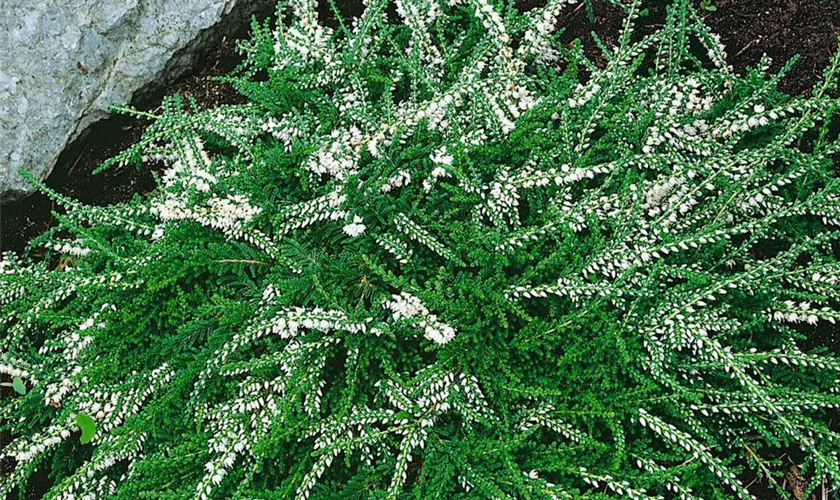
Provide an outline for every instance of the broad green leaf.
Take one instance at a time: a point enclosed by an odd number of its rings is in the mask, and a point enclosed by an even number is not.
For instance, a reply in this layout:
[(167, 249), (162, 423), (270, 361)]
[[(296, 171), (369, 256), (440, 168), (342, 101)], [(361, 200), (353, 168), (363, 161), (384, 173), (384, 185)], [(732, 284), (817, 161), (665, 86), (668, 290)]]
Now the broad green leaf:
[(26, 387), (23, 381), (20, 376), (15, 376), (12, 382), (12, 386), (15, 391), (16, 392), (21, 395), (26, 395)]
[(80, 439), (81, 444), (86, 444), (90, 442), (95, 434), (96, 428), (94, 420), (89, 416), (81, 413), (76, 415), (76, 422), (82, 432)]

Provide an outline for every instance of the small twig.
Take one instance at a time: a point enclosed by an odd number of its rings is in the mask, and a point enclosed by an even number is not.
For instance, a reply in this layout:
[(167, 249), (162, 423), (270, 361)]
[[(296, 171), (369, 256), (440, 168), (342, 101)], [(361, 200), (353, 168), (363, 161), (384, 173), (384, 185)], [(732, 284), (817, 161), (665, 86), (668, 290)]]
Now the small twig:
[(85, 147), (80, 153), (75, 160), (70, 169), (69, 169), (67, 173), (67, 177), (70, 178), (73, 172), (85, 154), (89, 150), (91, 145), (89, 144), (85, 146)]
[(573, 20), (584, 6), (584, 3), (580, 3), (570, 14), (567, 18), (566, 20), (569, 21)]
[(742, 54), (744, 52), (751, 46), (754, 44), (757, 39), (753, 39), (737, 53), (734, 57), (736, 58)]

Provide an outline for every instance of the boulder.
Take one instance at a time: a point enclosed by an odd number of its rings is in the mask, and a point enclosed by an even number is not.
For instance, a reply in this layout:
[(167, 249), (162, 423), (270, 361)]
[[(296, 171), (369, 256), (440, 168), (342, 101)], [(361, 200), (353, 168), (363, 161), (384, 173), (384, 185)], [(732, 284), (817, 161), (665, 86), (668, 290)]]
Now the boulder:
[(140, 93), (177, 77), (191, 67), (209, 44), (242, 28), (258, 10), (267, 11), (275, 0), (0, 0), (0, 202), (14, 201), (32, 192), (32, 188), (17, 172), (21, 168), (44, 180), (48, 176), (62, 151), (94, 122), (107, 116), (110, 104), (127, 104)]

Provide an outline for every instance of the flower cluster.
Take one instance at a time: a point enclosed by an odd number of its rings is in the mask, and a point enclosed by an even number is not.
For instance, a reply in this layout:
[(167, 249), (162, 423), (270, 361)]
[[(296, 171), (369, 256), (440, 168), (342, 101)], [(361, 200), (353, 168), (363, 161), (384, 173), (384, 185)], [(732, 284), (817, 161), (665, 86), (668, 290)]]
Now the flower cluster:
[(57, 252), (78, 257), (84, 257), (90, 253), (90, 249), (84, 246), (84, 240), (80, 239), (72, 242), (59, 243), (57, 242), (52, 245), (52, 249)]
[(379, 190), (383, 193), (388, 193), (395, 189), (400, 187), (409, 185), (411, 182), (411, 176), (409, 172), (403, 170), (388, 179), (386, 183), (385, 182)]
[(3, 451), (3, 456), (10, 457), (19, 463), (31, 462), (38, 456), (43, 454), (51, 448), (58, 446), (63, 440), (70, 437), (70, 432), (68, 428), (56, 426), (51, 426), (42, 432), (33, 436), (27, 440), (16, 440), (6, 446)]
[(363, 220), (359, 215), (354, 215), (352, 222), (346, 225), (342, 228), (347, 235), (351, 237), (357, 237), (364, 233), (366, 228), (365, 224), (363, 224)]
[[(163, 223), (182, 220), (194, 220), (204, 226), (229, 234), (240, 230), (262, 209), (252, 206), (244, 194), (227, 194), (220, 196), (211, 190), (219, 184), (218, 174), (211, 173), (212, 163), (204, 148), (203, 142), (197, 137), (192, 137), (183, 141), (179, 153), (183, 159), (176, 160), (164, 173), (161, 180), (164, 187), (163, 195), (148, 209), (150, 213), (157, 216)], [(158, 225), (151, 234), (153, 239), (160, 239), (165, 233), (163, 226)]]
[(392, 295), (391, 300), (383, 301), (383, 307), (391, 311), (394, 321), (398, 321), (402, 319), (420, 318), (416, 325), (424, 330), (424, 336), (428, 339), (438, 344), (445, 344), (454, 338), (456, 333), (455, 329), (447, 324), (438, 320), (437, 315), (431, 313), (420, 299), (406, 292)]
[(277, 31), (273, 48), (276, 62), (274, 68), (280, 70), (290, 66), (305, 64), (311, 64), (316, 61), (327, 64), (332, 60), (329, 46), (332, 30), (318, 23), (317, 14), (317, 0), (296, 0), (290, 3), (295, 16), (294, 23), (287, 29)]
[(355, 173), (357, 164), (360, 158), (359, 147), (363, 140), (361, 131), (357, 127), (353, 126), (346, 130), (333, 130), (322, 148), (310, 158), (307, 165), (309, 170), (315, 174), (332, 176), (339, 179), (343, 179)]
[(347, 199), (340, 188), (314, 199), (289, 206), (278, 211), (277, 217), (280, 221), (281, 231), (285, 232), (306, 227), (320, 221), (328, 220), (335, 221), (343, 219), (347, 216), (347, 211), (341, 208)]
[(522, 42), (517, 50), (519, 56), (531, 56), (540, 64), (550, 64), (557, 60), (557, 51), (551, 43), (550, 36), (557, 28), (557, 21), (562, 9), (568, 5), (575, 5), (578, 0), (550, 0), (544, 9), (535, 11), (535, 18), (524, 33)]

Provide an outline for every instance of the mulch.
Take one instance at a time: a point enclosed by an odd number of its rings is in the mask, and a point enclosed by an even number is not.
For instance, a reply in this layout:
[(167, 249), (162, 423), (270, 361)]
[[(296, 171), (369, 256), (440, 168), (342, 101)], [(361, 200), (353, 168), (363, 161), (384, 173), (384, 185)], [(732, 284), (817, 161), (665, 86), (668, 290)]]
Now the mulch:
[(840, 3), (835, 0), (716, 0), (717, 10), (707, 16), (707, 22), (721, 37), (728, 50), (732, 64), (739, 72), (756, 65), (764, 53), (773, 59), (771, 71), (777, 71), (793, 56), (800, 55), (796, 66), (780, 83), (781, 90), (793, 94), (807, 95), (816, 83), (820, 81), (824, 70), (831, 56), (838, 48), (838, 37), (840, 33)]

